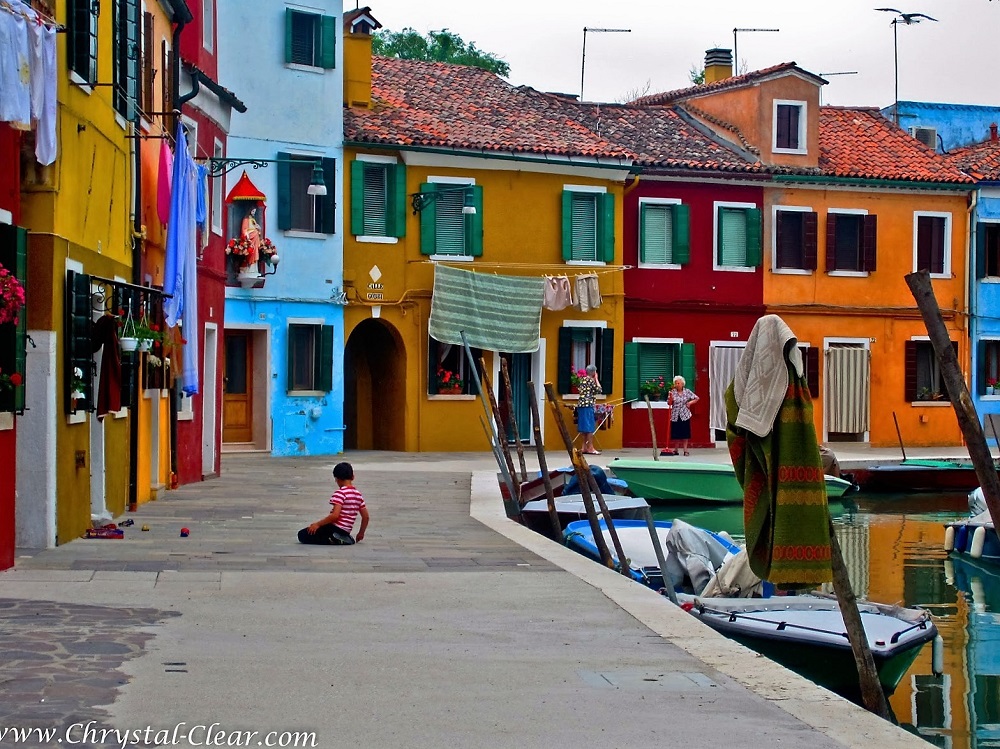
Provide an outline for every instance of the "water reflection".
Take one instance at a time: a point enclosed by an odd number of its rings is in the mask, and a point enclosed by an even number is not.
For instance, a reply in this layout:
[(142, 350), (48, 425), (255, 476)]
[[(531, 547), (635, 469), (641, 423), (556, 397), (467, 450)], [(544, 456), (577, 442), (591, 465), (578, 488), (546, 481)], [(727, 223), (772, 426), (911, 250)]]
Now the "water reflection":
[[(951, 749), (986, 749), (1000, 747), (1000, 569), (961, 558), (950, 558), (943, 550), (944, 522), (967, 515), (967, 500), (964, 493), (904, 495), (855, 495), (852, 501), (830, 507), (855, 592), (862, 597), (882, 602), (921, 606), (931, 611), (944, 643), (942, 675), (932, 673), (933, 648), (926, 646), (921, 652), (889, 701), (899, 723), (934, 745)], [(738, 539), (743, 535), (742, 506), (697, 506), (655, 507), (654, 516), (658, 519), (682, 518), (693, 525), (726, 532)]]

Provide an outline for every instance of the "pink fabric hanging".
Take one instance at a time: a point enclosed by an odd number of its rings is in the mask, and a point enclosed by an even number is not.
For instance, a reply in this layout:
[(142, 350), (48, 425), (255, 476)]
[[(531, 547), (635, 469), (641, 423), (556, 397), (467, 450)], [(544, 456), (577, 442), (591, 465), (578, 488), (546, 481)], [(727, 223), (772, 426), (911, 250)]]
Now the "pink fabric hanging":
[(165, 137), (161, 142), (159, 161), (157, 192), (157, 214), (161, 224), (167, 224), (169, 219), (172, 185), (173, 155)]

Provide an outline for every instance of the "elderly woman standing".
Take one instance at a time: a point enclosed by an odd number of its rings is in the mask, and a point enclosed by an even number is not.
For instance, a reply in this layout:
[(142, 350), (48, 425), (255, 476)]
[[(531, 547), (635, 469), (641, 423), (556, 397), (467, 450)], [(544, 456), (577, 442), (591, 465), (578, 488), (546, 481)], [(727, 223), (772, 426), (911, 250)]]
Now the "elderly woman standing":
[(685, 387), (686, 382), (684, 377), (678, 375), (673, 378), (673, 388), (670, 390), (668, 400), (671, 406), (671, 442), (675, 449), (680, 445), (685, 456), (689, 455), (688, 446), (691, 435), (690, 421), (692, 417), (690, 406), (698, 401), (699, 397)]
[(595, 455), (600, 454), (593, 446), (593, 437), (596, 426), (595, 412), (596, 398), (602, 391), (598, 378), (596, 365), (587, 365), (586, 374), (580, 381), (578, 385), (579, 398), (576, 409), (578, 431), (583, 439), (582, 453)]

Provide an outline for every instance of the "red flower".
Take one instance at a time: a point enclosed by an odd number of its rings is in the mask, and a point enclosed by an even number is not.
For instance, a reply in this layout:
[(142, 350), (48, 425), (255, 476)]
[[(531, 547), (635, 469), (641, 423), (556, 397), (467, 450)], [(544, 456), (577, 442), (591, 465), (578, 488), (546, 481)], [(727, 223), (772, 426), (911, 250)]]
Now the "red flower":
[(21, 385), (23, 380), (21, 374), (15, 371), (9, 378), (12, 385), (16, 387)]

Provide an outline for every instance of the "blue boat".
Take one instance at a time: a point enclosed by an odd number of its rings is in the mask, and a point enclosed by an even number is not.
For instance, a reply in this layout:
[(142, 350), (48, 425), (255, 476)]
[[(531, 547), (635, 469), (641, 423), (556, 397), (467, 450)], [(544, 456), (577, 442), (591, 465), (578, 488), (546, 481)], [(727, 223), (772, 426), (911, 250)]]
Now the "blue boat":
[[(676, 521), (655, 521), (656, 532), (666, 555), (665, 561), (680, 607), (717, 631), (826, 688), (859, 702), (860, 696), (858, 672), (837, 598), (818, 594), (769, 596), (772, 589), (764, 582), (763, 597), (704, 596), (705, 582), (694, 579), (699, 575), (677, 575), (677, 568), (695, 569), (673, 557), (677, 544), (669, 537), (673, 527), (694, 530), (697, 535), (694, 557), (704, 563), (708, 558), (717, 570), (724, 564), (744, 562), (746, 553), (725, 536)], [(926, 610), (859, 601), (858, 607), (882, 687), (890, 695), (916, 658), (923, 645), (937, 636), (937, 630)], [(664, 578), (657, 566), (647, 525), (641, 521), (614, 521), (614, 525), (634, 580), (658, 589)], [(599, 562), (600, 556), (588, 521), (570, 523), (563, 534), (566, 545)], [(711, 587), (732, 588), (711, 578)], [(606, 538), (610, 535), (603, 520), (600, 529)], [(693, 543), (686, 540), (680, 548), (693, 549)]]

